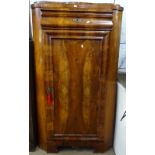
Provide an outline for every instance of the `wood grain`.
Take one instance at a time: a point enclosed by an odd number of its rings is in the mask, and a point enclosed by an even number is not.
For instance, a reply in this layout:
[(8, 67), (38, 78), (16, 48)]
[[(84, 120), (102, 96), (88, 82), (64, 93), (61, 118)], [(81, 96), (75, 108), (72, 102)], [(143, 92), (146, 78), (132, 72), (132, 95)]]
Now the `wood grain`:
[[(33, 27), (35, 47), (35, 68), (37, 92), (36, 94), (37, 102), (39, 137), (39, 145), (49, 152), (58, 152), (57, 148), (61, 146), (80, 147), (90, 147), (94, 148), (96, 152), (103, 152), (107, 149), (112, 146), (113, 130), (115, 107), (116, 86), (117, 68), (121, 23), (122, 9), (119, 5), (109, 4), (74, 3), (62, 3), (40, 2), (32, 4), (33, 20)], [(53, 102), (49, 105), (47, 102), (47, 97), (49, 92)]]

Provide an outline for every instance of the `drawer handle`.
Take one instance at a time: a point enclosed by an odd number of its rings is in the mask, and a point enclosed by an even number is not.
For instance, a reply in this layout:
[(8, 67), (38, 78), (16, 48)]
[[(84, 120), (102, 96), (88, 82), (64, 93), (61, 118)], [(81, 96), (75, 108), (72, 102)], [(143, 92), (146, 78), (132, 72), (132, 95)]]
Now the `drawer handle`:
[(80, 23), (81, 21), (81, 19), (79, 18), (73, 18), (73, 22)]

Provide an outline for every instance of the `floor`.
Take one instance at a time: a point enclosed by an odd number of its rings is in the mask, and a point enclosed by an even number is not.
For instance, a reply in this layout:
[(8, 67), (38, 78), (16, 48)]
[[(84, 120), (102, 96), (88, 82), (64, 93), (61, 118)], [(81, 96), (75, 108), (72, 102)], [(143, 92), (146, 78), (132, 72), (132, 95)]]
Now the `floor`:
[[(111, 149), (104, 153), (93, 153), (93, 151), (91, 150), (82, 150), (84, 149), (80, 150), (82, 149), (77, 150), (79, 149), (73, 150), (66, 149), (66, 150), (59, 151), (59, 153), (48, 153), (48, 155), (59, 155), (57, 154), (62, 155), (96, 155), (94, 154), (99, 155), (115, 155), (115, 152), (114, 154), (113, 149)], [(42, 150), (39, 148), (38, 148), (34, 151), (36, 152), (30, 152), (29, 155), (47, 155), (47, 153), (43, 150)]]

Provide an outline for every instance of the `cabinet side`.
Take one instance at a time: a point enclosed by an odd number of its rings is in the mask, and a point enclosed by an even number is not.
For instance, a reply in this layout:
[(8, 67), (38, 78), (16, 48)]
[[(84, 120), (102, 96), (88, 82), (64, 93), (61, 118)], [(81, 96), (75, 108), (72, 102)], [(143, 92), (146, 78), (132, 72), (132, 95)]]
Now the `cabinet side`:
[(122, 10), (116, 9), (114, 9), (113, 12), (113, 27), (112, 31), (110, 35), (110, 43), (108, 59), (108, 64), (107, 71), (108, 69), (107, 77), (106, 92), (106, 96), (105, 115), (105, 129), (104, 133), (105, 137), (104, 136), (104, 141), (107, 146), (112, 146), (113, 140), (114, 122), (115, 113), (116, 95), (116, 82), (117, 78), (118, 60), (119, 51), (120, 39), (121, 26), (122, 16)]
[(42, 48), (42, 34), (40, 20), (41, 15), (40, 14), (40, 8), (32, 8), (32, 18), (33, 30), (34, 48), (35, 74), (36, 93), (37, 115), (38, 133), (38, 143), (40, 147), (46, 150), (47, 137), (46, 132), (46, 114), (45, 105), (46, 101), (44, 93), (44, 77), (43, 68), (44, 64)]

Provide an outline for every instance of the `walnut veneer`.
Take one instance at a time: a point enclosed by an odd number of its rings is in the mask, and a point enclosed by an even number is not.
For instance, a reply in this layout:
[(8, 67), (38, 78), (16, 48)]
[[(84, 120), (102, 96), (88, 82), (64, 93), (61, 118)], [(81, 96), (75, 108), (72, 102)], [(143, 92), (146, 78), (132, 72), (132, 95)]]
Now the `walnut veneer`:
[(46, 150), (49, 152), (56, 152), (60, 146), (83, 147), (94, 148), (96, 152), (103, 152), (107, 149), (112, 146), (115, 108), (116, 85), (118, 57), (122, 12), (123, 8), (118, 5), (110, 4), (74, 3), (37, 2), (32, 5), (33, 28), (33, 32), (35, 48), (35, 64), (36, 90), (37, 108), (39, 140), (39, 146)]

